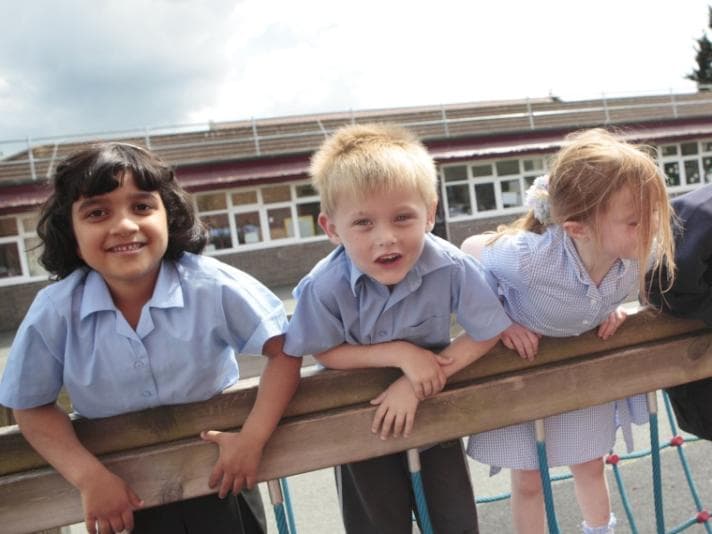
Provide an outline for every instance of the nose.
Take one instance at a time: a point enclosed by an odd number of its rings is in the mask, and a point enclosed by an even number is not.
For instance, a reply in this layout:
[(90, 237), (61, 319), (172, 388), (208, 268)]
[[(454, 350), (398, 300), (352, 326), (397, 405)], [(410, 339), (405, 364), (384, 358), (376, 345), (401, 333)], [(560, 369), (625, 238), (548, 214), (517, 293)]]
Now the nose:
[(377, 243), (380, 246), (391, 246), (397, 242), (397, 238), (396, 233), (392, 228), (388, 227), (384, 227), (380, 229), (378, 234)]
[(132, 216), (128, 214), (122, 213), (118, 217), (115, 223), (112, 228), (112, 233), (119, 235), (127, 235), (139, 231), (139, 226)]

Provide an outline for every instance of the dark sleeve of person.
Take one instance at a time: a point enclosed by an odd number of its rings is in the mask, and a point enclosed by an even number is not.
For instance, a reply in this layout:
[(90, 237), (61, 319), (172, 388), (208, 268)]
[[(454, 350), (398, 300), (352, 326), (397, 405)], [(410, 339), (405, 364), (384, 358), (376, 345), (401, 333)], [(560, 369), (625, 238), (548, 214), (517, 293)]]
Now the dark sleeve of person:
[(712, 326), (712, 200), (708, 199), (687, 205), (681, 196), (680, 202), (674, 203), (682, 226), (676, 230), (676, 250), (675, 257), (677, 270), (673, 286), (668, 292), (662, 291), (660, 286), (666, 287), (665, 276), (661, 281), (657, 272), (652, 273), (650, 300), (667, 312), (679, 317), (705, 320), (707, 325)]

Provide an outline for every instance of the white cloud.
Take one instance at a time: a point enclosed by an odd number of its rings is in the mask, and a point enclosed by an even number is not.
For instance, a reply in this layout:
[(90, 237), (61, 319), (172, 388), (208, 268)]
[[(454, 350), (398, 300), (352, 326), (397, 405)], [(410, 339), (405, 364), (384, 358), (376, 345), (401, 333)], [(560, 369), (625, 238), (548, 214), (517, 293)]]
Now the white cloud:
[(60, 4), (48, 0), (9, 4), (0, 23), (4, 46), (0, 50), (0, 98), (0, 139), (67, 132), (161, 125), (210, 120), (229, 120), (327, 111), (421, 105), (507, 98), (543, 97), (552, 92), (561, 97), (583, 97), (611, 93), (695, 89), (684, 77), (694, 67), (694, 46), (707, 21), (707, 0), (690, 0), (674, 5), (662, 0), (600, 0), (595, 3), (547, 0), (486, 2), (445, 0), (423, 4), (389, 0), (284, 2), (275, 0), (169, 0), (106, 2), (67, 0)]

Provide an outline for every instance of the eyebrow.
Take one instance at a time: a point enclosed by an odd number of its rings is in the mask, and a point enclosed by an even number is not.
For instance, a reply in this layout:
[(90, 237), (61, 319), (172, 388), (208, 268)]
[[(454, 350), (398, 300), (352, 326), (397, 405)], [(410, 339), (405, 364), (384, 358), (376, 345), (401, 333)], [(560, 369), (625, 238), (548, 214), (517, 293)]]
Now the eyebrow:
[[(79, 211), (94, 207), (103, 203), (105, 198), (109, 193), (105, 194), (85, 198), (78, 203), (77, 210)], [(139, 191), (130, 194), (130, 200), (134, 201), (137, 200), (154, 200), (161, 197), (157, 191)]]

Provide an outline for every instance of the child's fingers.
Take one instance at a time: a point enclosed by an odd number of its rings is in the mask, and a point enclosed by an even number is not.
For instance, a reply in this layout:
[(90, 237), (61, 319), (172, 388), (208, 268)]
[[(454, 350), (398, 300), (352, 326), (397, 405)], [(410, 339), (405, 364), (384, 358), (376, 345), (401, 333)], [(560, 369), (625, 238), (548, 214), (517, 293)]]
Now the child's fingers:
[(396, 438), (400, 436), (404, 429), (405, 423), (405, 413), (400, 412), (395, 415), (393, 430), (393, 437)]
[(232, 492), (235, 496), (239, 494), (242, 490), (244, 486), (243, 481), (243, 477), (235, 477), (232, 486)]
[(454, 361), (453, 358), (446, 356), (438, 354), (435, 354), (435, 358), (438, 364), (442, 365), (441, 366), (450, 364)]
[(257, 480), (255, 475), (251, 475), (246, 477), (246, 482), (245, 484), (248, 489), (253, 489), (257, 483)]
[(386, 391), (384, 391), (375, 398), (370, 401), (370, 404), (375, 405), (380, 405), (384, 399), (386, 395)]
[(113, 516), (108, 520), (112, 530), (107, 532), (112, 532), (116, 533), (121, 532), (125, 530), (123, 519), (121, 515), (117, 516)]
[(511, 350), (516, 350), (514, 346), (510, 337), (508, 336), (502, 336), (501, 338), (502, 342), (505, 346), (507, 348)]
[(201, 432), (200, 436), (202, 440), (215, 443), (219, 443), (219, 439), (222, 433), (222, 432), (210, 430)]
[(133, 512), (129, 510), (122, 512), (122, 518), (124, 525), (124, 530), (128, 530), (129, 531), (133, 529), (134, 527)]
[(533, 359), (530, 352), (527, 348), (526, 343), (520, 338), (515, 338), (513, 341), (516, 350), (521, 358), (527, 360), (531, 361)]
[(417, 397), (422, 400), (422, 399), (426, 397), (424, 385), (422, 382), (419, 382), (414, 385), (414, 390)]
[(404, 433), (403, 432), (404, 437), (408, 437), (412, 431), (414, 424), (414, 420), (415, 412), (413, 411), (408, 411), (406, 415)]
[(382, 440), (386, 440), (391, 433), (391, 429), (393, 425), (394, 419), (394, 415), (392, 410), (388, 410), (384, 418), (382, 423), (380, 437)]
[[(142, 508), (144, 505), (144, 501), (135, 493), (129, 487), (128, 491), (128, 495), (129, 503), (133, 509)], [(126, 529), (134, 527), (126, 527)]]
[(430, 397), (433, 393), (434, 386), (432, 381), (427, 381), (422, 384), (422, 390), (423, 398)]
[(85, 515), (85, 526), (88, 534), (96, 534), (97, 532), (96, 526), (97, 520), (95, 516), (91, 515), (87, 515), (86, 517)]
[(208, 483), (209, 487), (213, 489), (218, 486), (218, 484), (223, 478), (224, 472), (220, 466), (216, 464), (213, 469), (210, 475)]
[(109, 521), (106, 519), (99, 519), (97, 522), (98, 532), (102, 534), (105, 533), (113, 532), (110, 525)]
[(435, 394), (441, 391), (445, 386), (447, 381), (447, 377), (443, 369), (441, 368), (439, 369), (438, 378), (438, 384), (437, 390), (432, 393)]
[[(374, 415), (373, 421), (371, 430), (373, 434), (378, 433), (380, 428), (387, 409), (383, 404), (379, 404), (379, 406)], [(383, 396), (382, 394), (379, 398)]]
[(218, 490), (218, 495), (221, 499), (225, 498), (232, 489), (233, 485), (233, 477), (226, 473), (223, 477), (221, 482), (219, 492)]

